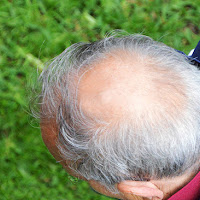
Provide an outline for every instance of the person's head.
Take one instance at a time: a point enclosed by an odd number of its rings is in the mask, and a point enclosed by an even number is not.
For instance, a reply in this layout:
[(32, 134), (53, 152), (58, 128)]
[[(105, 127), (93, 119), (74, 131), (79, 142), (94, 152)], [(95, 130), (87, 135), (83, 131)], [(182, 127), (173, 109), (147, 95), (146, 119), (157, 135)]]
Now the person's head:
[[(40, 100), (41, 107), (40, 111), (41, 127), (44, 141), (56, 159), (60, 161), (73, 174), (88, 181), (94, 189), (104, 194), (115, 197), (127, 199), (134, 199), (133, 194), (150, 198), (168, 196), (166, 186), (170, 187), (176, 182), (180, 188), (193, 176), (198, 167), (197, 163), (200, 157), (200, 72), (186, 60), (184, 56), (173, 49), (146, 36), (138, 35), (120, 36), (112, 36), (93, 43), (81, 43), (73, 45), (53, 60), (49, 66), (41, 73), (42, 90)], [(175, 192), (170, 188), (171, 193)]]

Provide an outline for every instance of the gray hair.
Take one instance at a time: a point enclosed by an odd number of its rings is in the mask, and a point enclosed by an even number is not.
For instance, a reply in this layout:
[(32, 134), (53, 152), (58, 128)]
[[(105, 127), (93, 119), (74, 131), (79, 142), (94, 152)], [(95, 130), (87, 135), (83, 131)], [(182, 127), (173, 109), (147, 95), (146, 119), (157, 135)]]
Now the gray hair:
[[(40, 98), (41, 109), (40, 110), (40, 117), (47, 120), (51, 118), (56, 118), (57, 124), (59, 130), (58, 141), (58, 147), (63, 158), (72, 161), (70, 167), (82, 176), (89, 180), (92, 179), (98, 181), (105, 186), (112, 192), (117, 192), (113, 185), (124, 180), (143, 180), (168, 178), (181, 175), (189, 169), (197, 162), (200, 156), (200, 71), (189, 63), (185, 56), (177, 52), (173, 49), (146, 36), (140, 35), (130, 35), (122, 36), (117, 34), (105, 38), (99, 41), (91, 43), (79, 43), (71, 46), (53, 60), (41, 74), (39, 80), (42, 84), (42, 90)], [(181, 80), (176, 80), (170, 79), (169, 84), (176, 88), (177, 93), (185, 97), (186, 102), (181, 111), (181, 115), (177, 117), (171, 115), (169, 110), (161, 110), (159, 115), (161, 123), (156, 124), (154, 120), (146, 120), (135, 117), (134, 120), (126, 119), (116, 123), (111, 124), (96, 117), (90, 116), (82, 110), (77, 100), (78, 94), (78, 84), (84, 75), (88, 70), (92, 70), (93, 65), (115, 50), (122, 50), (131, 53), (137, 53), (141, 62), (145, 61), (147, 57), (150, 58), (151, 65), (155, 65), (161, 69), (166, 69), (178, 75)], [(153, 109), (148, 114), (156, 115)], [(184, 89), (179, 88), (179, 84), (183, 85)], [(163, 79), (167, 78), (163, 72)]]

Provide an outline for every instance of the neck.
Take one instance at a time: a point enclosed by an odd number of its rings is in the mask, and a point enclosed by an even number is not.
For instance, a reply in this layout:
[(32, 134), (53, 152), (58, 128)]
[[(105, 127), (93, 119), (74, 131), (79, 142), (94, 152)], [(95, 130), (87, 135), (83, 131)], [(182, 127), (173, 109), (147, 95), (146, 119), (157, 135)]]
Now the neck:
[(184, 174), (184, 175), (178, 177), (166, 179), (158, 180), (152, 180), (151, 182), (157, 186), (162, 192), (163, 190), (164, 196), (163, 200), (165, 200), (172, 196), (173, 195), (185, 186), (195, 177), (198, 172), (199, 171), (190, 171), (190, 174), (189, 172)]

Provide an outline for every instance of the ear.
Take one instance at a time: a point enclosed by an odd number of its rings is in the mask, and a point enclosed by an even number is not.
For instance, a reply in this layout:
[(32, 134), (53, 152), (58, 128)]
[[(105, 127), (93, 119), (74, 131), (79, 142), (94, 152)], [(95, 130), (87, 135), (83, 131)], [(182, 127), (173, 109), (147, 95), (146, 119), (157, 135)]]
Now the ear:
[(153, 183), (144, 181), (124, 181), (118, 184), (117, 183), (117, 188), (127, 199), (133, 199), (133, 197), (131, 198), (131, 195), (135, 195), (148, 198), (149, 199), (163, 199), (163, 192), (156, 187)]

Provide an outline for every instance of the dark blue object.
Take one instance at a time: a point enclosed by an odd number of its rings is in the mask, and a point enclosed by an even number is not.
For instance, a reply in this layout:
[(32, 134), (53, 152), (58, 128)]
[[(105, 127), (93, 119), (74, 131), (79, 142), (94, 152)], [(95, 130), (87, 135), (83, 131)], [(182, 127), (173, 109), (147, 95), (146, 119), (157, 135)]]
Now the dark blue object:
[(192, 57), (196, 59), (196, 61), (197, 59), (199, 63), (200, 61), (200, 41), (199, 41), (192, 55)]
[(177, 50), (178, 52), (186, 56), (187, 58), (191, 63), (191, 64), (196, 65), (200, 70), (200, 40), (197, 45), (192, 54), (192, 55), (189, 56), (184, 53), (184, 52)]

